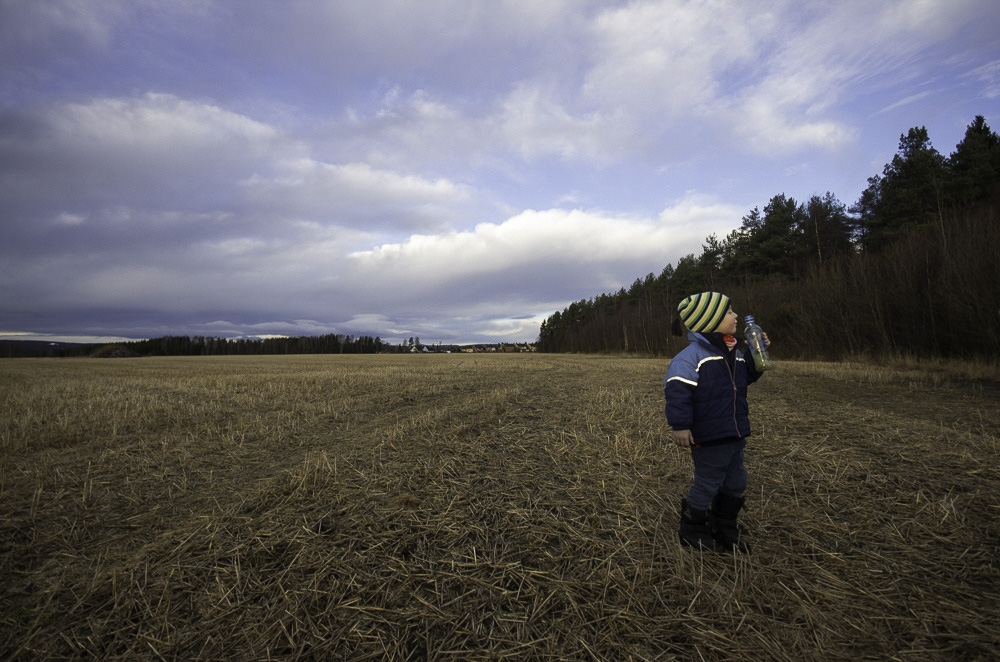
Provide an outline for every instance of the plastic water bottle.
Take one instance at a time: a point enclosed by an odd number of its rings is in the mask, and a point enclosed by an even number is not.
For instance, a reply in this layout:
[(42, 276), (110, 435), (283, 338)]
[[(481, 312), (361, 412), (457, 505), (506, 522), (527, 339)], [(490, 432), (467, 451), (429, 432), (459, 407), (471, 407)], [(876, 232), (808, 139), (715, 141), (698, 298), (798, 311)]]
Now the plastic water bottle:
[(745, 334), (748, 348), (753, 357), (754, 364), (757, 370), (761, 372), (774, 368), (774, 363), (770, 358), (761, 327), (755, 321), (753, 315), (748, 315), (744, 318), (746, 323)]

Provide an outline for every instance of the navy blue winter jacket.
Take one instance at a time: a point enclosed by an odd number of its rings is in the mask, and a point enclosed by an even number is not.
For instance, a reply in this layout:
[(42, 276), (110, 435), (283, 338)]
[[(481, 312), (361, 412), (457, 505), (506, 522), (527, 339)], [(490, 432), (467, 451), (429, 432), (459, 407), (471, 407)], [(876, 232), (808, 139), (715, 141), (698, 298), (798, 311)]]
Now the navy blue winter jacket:
[(747, 397), (747, 386), (761, 377), (750, 358), (745, 358), (739, 350), (724, 351), (711, 343), (705, 335), (698, 333), (688, 333), (690, 344), (671, 360), (664, 380), (665, 410), (668, 423), (675, 430), (691, 430), (695, 443), (702, 445), (735, 440), (751, 435)]

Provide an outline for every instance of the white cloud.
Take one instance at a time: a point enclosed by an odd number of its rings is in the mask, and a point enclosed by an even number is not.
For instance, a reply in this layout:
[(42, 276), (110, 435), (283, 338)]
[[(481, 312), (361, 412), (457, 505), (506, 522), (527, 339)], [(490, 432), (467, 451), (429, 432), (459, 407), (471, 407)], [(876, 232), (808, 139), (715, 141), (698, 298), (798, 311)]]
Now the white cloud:
[(785, 155), (804, 148), (835, 150), (855, 139), (858, 134), (855, 130), (838, 122), (826, 120), (803, 121), (803, 116), (794, 112), (794, 107), (774, 100), (782, 98), (773, 96), (771, 91), (756, 94), (733, 110), (733, 118), (740, 118), (735, 125), (737, 133), (747, 146), (758, 153), (770, 155)]
[(549, 317), (552, 311), (548, 310), (542, 315), (525, 319), (494, 319), (472, 327), (473, 333), (480, 337), (492, 339), (503, 342), (514, 342), (533, 341), (537, 338), (542, 321)]
[(981, 96), (987, 99), (995, 99), (1000, 97), (1000, 60), (994, 60), (986, 64), (976, 68), (969, 72), (966, 77), (976, 81), (981, 87)]
[(255, 174), (241, 183), (257, 209), (270, 209), (283, 214), (322, 220), (349, 226), (361, 224), (366, 227), (391, 225), (425, 227), (441, 226), (446, 221), (454, 220), (454, 210), (470, 201), (471, 193), (467, 188), (443, 178), (432, 179), (375, 168), (366, 163), (331, 164), (319, 162), (308, 157), (275, 163), (270, 177)]
[(157, 157), (146, 163), (169, 163), (173, 155), (188, 156), (179, 160), (190, 165), (194, 157), (218, 160), (226, 156), (225, 150), (238, 144), (241, 157), (261, 157), (279, 134), (274, 128), (213, 104), (199, 102), (161, 93), (147, 93), (136, 98), (103, 98), (84, 103), (70, 103), (52, 108), (47, 115), (51, 143), (62, 149), (81, 152), (90, 158), (101, 154), (124, 159)]
[(695, 249), (708, 234), (726, 232), (737, 225), (741, 212), (732, 206), (701, 198), (691, 194), (656, 217), (632, 217), (576, 210), (525, 211), (499, 224), (483, 223), (468, 231), (413, 236), (403, 242), (386, 244), (372, 250), (354, 252), (350, 255), (362, 279), (386, 286), (394, 282), (400, 296), (412, 296), (414, 287), (427, 288), (441, 287), (448, 283), (475, 282), (478, 290), (496, 282), (492, 290), (503, 292), (507, 282), (527, 287), (533, 279), (572, 283), (583, 292), (618, 288), (640, 273), (661, 269), (670, 261)]
[(62, 212), (55, 217), (55, 225), (66, 226), (76, 226), (84, 224), (87, 218), (83, 215), (66, 212)]
[(631, 112), (687, 116), (714, 101), (720, 93), (720, 77), (731, 67), (747, 61), (755, 52), (755, 32), (767, 29), (772, 20), (767, 12), (743, 2), (687, 2), (676, 0), (665, 2), (638, 2), (610, 10), (597, 17), (593, 24), (595, 47), (595, 65), (588, 73), (583, 89), (584, 98), (598, 101), (602, 106), (628, 107)]
[[(919, 75), (920, 69), (916, 65), (923, 52), (954, 31), (961, 21), (960, 10), (951, 3), (931, 1), (917, 3), (904, 1), (874, 5), (865, 3), (865, 21), (859, 21), (859, 4), (851, 2), (810, 6), (811, 20), (798, 25), (783, 21), (770, 33), (763, 36), (760, 48), (767, 56), (757, 64), (758, 70), (751, 84), (731, 98), (721, 99), (718, 105), (721, 115), (754, 150), (764, 154), (781, 155), (805, 148), (835, 151), (858, 140), (858, 129), (842, 121), (841, 104), (858, 102), (847, 94), (858, 96), (897, 86), (907, 77)], [(924, 93), (909, 96), (909, 100), (920, 98)]]
[(72, 335), (26, 332), (8, 332), (0, 331), (0, 339), (4, 340), (27, 341), (36, 341), (54, 343), (71, 343), (90, 344), (124, 342), (134, 339), (122, 336), (108, 336)]
[[(766, 8), (734, 0), (703, 2), (670, 0), (637, 2), (607, 10), (593, 20), (594, 60), (581, 89), (581, 99), (602, 112), (585, 115), (609, 119), (608, 109), (621, 107), (624, 117), (614, 116), (615, 122), (645, 127), (634, 133), (654, 140), (662, 132), (666, 145), (695, 132), (704, 143), (731, 131), (742, 147), (771, 157), (806, 149), (836, 151), (858, 140), (857, 128), (845, 122), (843, 104), (857, 102), (851, 95), (890, 87), (923, 71), (920, 60), (943, 39), (952, 36), (971, 14), (982, 12), (984, 3), (968, 0), (959, 5), (938, 0), (903, 1), (875, 4), (854, 1), (837, 3), (777, 3)], [(545, 108), (544, 98), (535, 106)]]
[(632, 142), (628, 125), (621, 116), (596, 112), (588, 114), (573, 114), (557, 102), (553, 95), (536, 85), (522, 85), (505, 98), (495, 119), (500, 143), (509, 145), (526, 160), (552, 155), (573, 161), (579, 160), (596, 163), (618, 160), (623, 154), (622, 148)]
[(929, 90), (925, 90), (916, 94), (909, 95), (892, 103), (878, 111), (881, 114), (888, 113), (904, 106), (915, 103), (935, 93)]

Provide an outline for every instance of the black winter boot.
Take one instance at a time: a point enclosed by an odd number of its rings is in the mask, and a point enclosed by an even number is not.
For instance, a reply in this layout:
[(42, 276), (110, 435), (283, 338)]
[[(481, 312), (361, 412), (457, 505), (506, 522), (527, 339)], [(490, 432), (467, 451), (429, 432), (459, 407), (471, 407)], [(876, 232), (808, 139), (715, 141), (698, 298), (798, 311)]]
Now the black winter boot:
[(744, 504), (745, 499), (730, 496), (720, 492), (716, 495), (712, 505), (713, 534), (715, 541), (727, 551), (734, 550), (743, 553), (748, 553), (750, 549), (748, 544), (741, 538), (739, 529), (737, 525), (737, 517)]
[(679, 533), (679, 538), (682, 545), (691, 547), (699, 551), (721, 552), (725, 550), (716, 541), (713, 536), (713, 528), (711, 518), (711, 513), (707, 510), (695, 510), (688, 507), (686, 499), (682, 499), (681, 515)]

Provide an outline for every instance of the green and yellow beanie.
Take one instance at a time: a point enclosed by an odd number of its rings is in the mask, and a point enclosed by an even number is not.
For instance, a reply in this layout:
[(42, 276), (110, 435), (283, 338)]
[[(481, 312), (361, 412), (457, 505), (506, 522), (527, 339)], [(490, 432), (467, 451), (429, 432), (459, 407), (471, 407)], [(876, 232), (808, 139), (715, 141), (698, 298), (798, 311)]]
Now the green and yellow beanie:
[(714, 331), (722, 321), (730, 305), (730, 300), (728, 296), (717, 292), (704, 292), (684, 298), (678, 306), (678, 310), (682, 322), (692, 332), (701, 333)]

